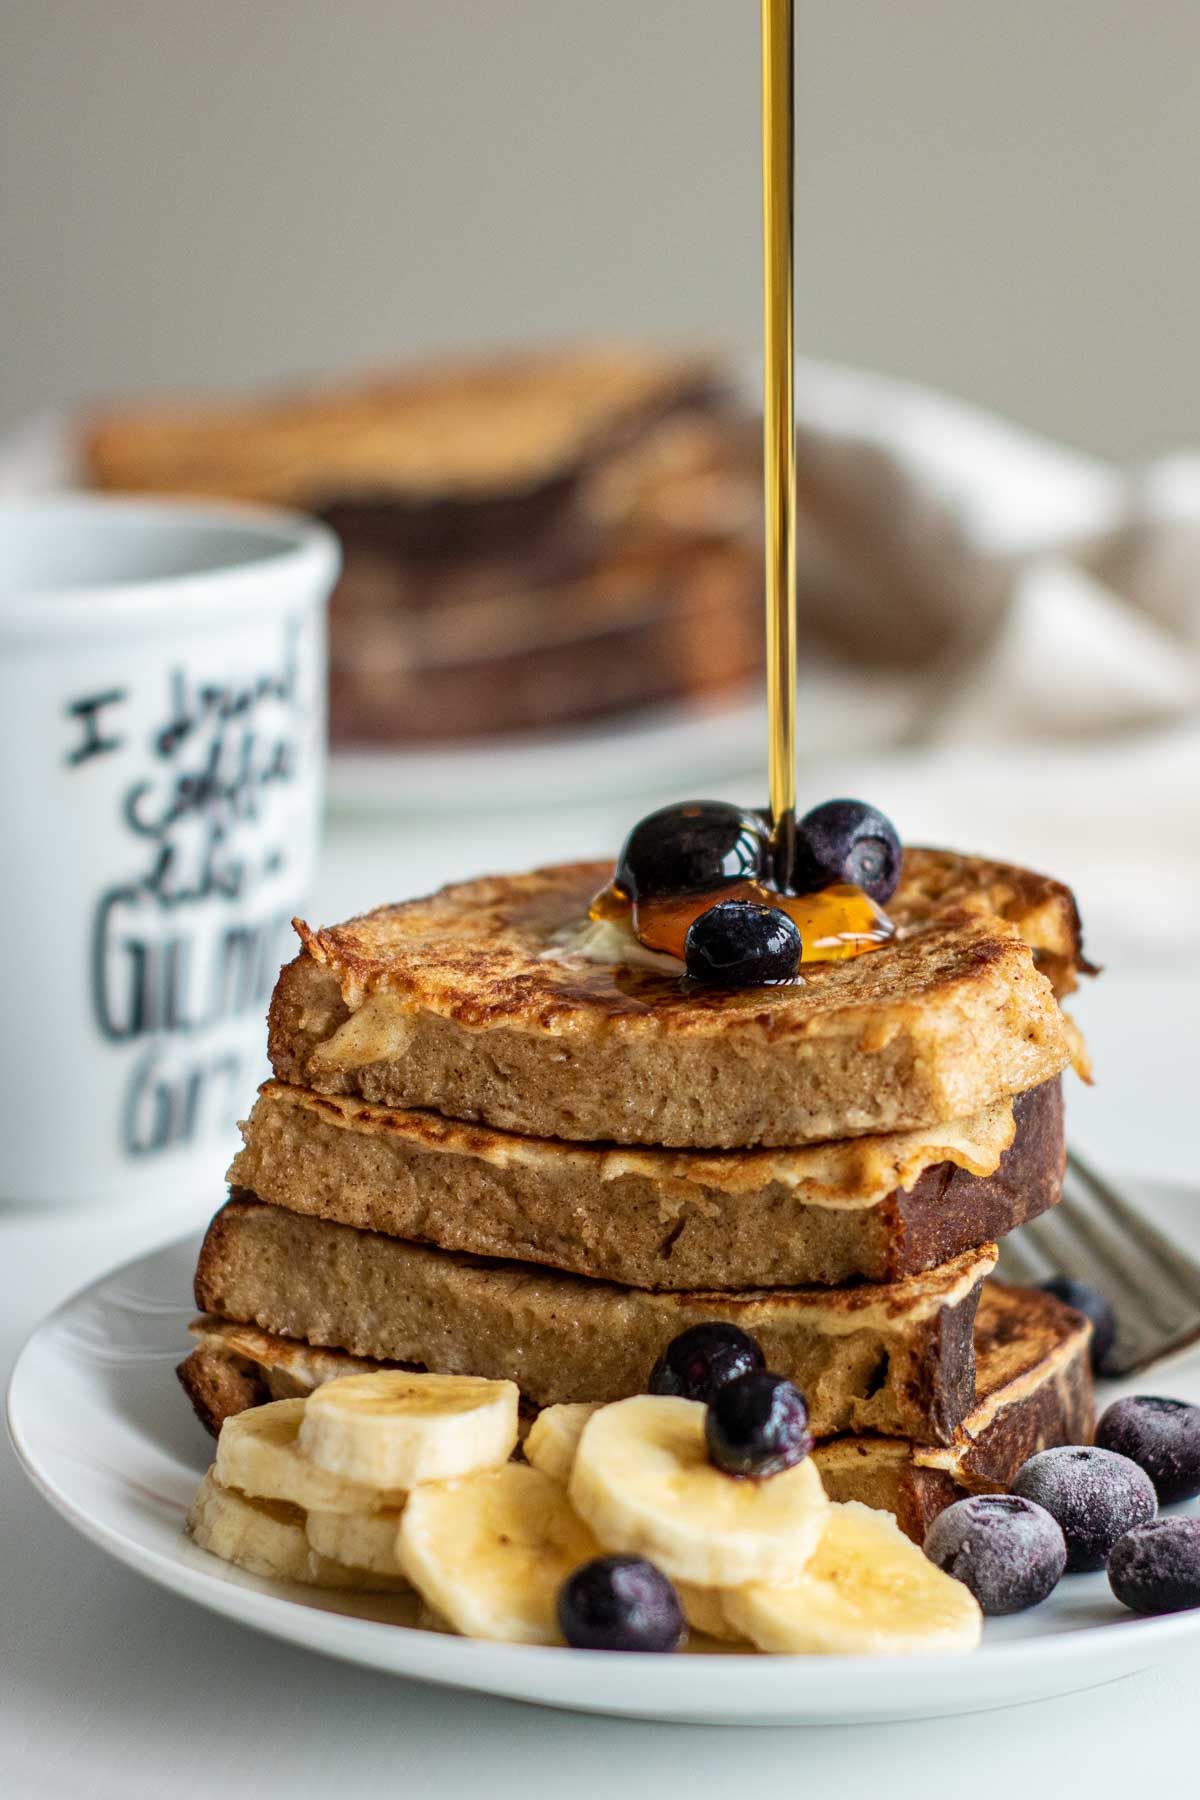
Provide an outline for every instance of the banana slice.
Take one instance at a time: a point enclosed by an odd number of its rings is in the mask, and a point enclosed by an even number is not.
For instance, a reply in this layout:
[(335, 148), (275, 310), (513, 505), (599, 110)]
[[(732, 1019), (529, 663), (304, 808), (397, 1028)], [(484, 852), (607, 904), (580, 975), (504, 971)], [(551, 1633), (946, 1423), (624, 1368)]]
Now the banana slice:
[(346, 1566), (398, 1578), (403, 1576), (396, 1552), (397, 1535), (401, 1514), (398, 1509), (372, 1513), (350, 1514), (314, 1511), (307, 1514), (306, 1527), (309, 1546), (319, 1555)]
[(429, 1608), (463, 1636), (548, 1645), (562, 1641), (557, 1619), (557, 1598), (562, 1582), (572, 1570), (599, 1553), (593, 1535), (571, 1510), (563, 1485), (533, 1467), (512, 1462), (465, 1478), (415, 1488), (402, 1515), (398, 1537), (399, 1562)]
[(672, 1579), (710, 1587), (734, 1587), (751, 1582), (788, 1581), (801, 1573), (817, 1541), (828, 1502), (811, 1458), (762, 1482), (732, 1478), (710, 1464), (705, 1443), (705, 1406), (680, 1398), (642, 1395), (603, 1407), (585, 1424), (569, 1484), (571, 1502), (607, 1551), (647, 1555)]
[(581, 1435), (588, 1421), (599, 1409), (599, 1403), (562, 1403), (548, 1406), (539, 1413), (526, 1438), (523, 1449), (526, 1461), (552, 1478), (565, 1484), (569, 1479)]
[(725, 1610), (723, 1591), (678, 1580), (674, 1585), (690, 1630), (726, 1642), (745, 1642), (743, 1634), (730, 1623)]
[(213, 1468), (206, 1474), (188, 1515), (185, 1528), (199, 1547), (252, 1573), (270, 1579), (334, 1589), (388, 1591), (408, 1584), (366, 1570), (347, 1568), (313, 1552), (306, 1537), (304, 1512), (284, 1502), (251, 1498), (220, 1485)]
[(299, 1436), (300, 1447), (314, 1463), (336, 1475), (382, 1490), (410, 1489), (421, 1483), (452, 1478), (504, 1463), (518, 1442), (518, 1389), (514, 1383), (471, 1377), (389, 1371), (344, 1377), (321, 1386), (308, 1398)]
[(299, 1439), (307, 1401), (297, 1398), (267, 1403), (232, 1416), (223, 1423), (217, 1450), (216, 1471), (222, 1485), (258, 1498), (285, 1502), (312, 1511), (349, 1514), (381, 1509), (395, 1510), (404, 1504), (404, 1491), (384, 1492), (343, 1478), (311, 1462), (301, 1449)]
[(726, 1616), (762, 1651), (778, 1653), (859, 1654), (939, 1652), (977, 1647), (982, 1633), (982, 1613), (969, 1589), (937, 1568), (900, 1530), (891, 1516), (853, 1501), (831, 1505), (813, 1558), (797, 1580), (779, 1587), (752, 1585), (723, 1595)]

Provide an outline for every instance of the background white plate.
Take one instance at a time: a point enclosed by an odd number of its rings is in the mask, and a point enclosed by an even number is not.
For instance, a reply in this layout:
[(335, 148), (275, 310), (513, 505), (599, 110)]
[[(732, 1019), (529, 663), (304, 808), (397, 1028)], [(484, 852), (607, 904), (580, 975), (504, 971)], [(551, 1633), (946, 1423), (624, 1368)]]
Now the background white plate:
[[(1103, 1575), (1067, 1578), (1044, 1606), (1012, 1620), (989, 1621), (979, 1654), (936, 1659), (774, 1658), (723, 1654), (670, 1657), (603, 1654), (479, 1643), (410, 1629), (403, 1601), (335, 1596), (263, 1582), (218, 1562), (180, 1537), (183, 1516), (212, 1448), (182, 1398), (171, 1369), (187, 1348), (188, 1297), (198, 1241), (189, 1238), (139, 1259), (99, 1280), (53, 1314), (36, 1330), (19, 1359), (9, 1392), (9, 1428), (25, 1469), (52, 1505), (84, 1535), (152, 1580), (244, 1624), (350, 1662), (418, 1679), (550, 1705), (643, 1718), (730, 1723), (886, 1721), (989, 1709), (1095, 1686), (1151, 1666), (1184, 1644), (1200, 1642), (1200, 1612), (1156, 1620), (1137, 1620), (1114, 1603)], [(1196, 1191), (1147, 1187), (1147, 1206), (1194, 1244), (1200, 1236)], [(1162, 1385), (1170, 1392), (1200, 1400), (1200, 1358), (1173, 1367)]]

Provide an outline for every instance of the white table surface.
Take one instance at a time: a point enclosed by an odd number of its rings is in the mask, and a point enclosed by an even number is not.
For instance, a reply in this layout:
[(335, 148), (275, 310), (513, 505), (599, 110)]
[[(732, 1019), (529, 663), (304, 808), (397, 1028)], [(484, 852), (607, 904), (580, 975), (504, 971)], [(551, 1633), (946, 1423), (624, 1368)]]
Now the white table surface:
[[(978, 1800), (1085, 1792), (1087, 1800), (1128, 1799), (1132, 1784), (1165, 1800), (1197, 1791), (1195, 1708), (1200, 1655), (1087, 1694), (982, 1716), (885, 1727), (757, 1731), (661, 1726), (562, 1714), (402, 1683), (293, 1650), (192, 1607), (112, 1563), (52, 1514), (20, 1474), (6, 1441), (0, 1451), (0, 1794), (50, 1800), (270, 1797), (486, 1796), (490, 1800), (564, 1790), (574, 1800), (596, 1795), (738, 1795), (931, 1796), (951, 1787)], [(1114, 1172), (1140, 1170), (1166, 1179), (1193, 1180), (1200, 969), (1168, 976), (1117, 963), (1077, 1004), (1102, 1078), (1090, 1094), (1072, 1082), (1071, 1127), (1078, 1145)], [(440, 827), (341, 825), (332, 829), (314, 915), (329, 919), (472, 868), (515, 866), (541, 855), (594, 847), (609, 838), (608, 820), (596, 817), (566, 843), (567, 828), (510, 819)], [(22, 1340), (47, 1310), (107, 1267), (201, 1224), (220, 1196), (208, 1200), (166, 1195), (152, 1215), (0, 1213), (0, 1373), (5, 1381)]]

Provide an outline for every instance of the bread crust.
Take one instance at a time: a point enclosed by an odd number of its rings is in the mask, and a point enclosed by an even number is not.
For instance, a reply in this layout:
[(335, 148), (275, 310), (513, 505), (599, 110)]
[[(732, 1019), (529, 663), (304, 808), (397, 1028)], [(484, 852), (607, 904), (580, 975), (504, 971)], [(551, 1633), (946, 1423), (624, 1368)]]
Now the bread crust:
[(212, 1435), (217, 1436), (225, 1418), (266, 1402), (272, 1397), (261, 1366), (251, 1359), (209, 1343), (202, 1343), (176, 1368), (176, 1373), (199, 1421)]
[(1057, 1444), (1090, 1444), (1096, 1423), (1090, 1358), (1091, 1327), (1083, 1317), (1045, 1292), (991, 1280), (985, 1282), (975, 1323), (977, 1398), (950, 1446), (939, 1450), (874, 1435), (830, 1440), (818, 1446), (814, 1454), (831, 1499), (856, 1500), (891, 1511), (907, 1534), (919, 1543), (936, 1514), (967, 1493), (1006, 1491), (1029, 1456)]

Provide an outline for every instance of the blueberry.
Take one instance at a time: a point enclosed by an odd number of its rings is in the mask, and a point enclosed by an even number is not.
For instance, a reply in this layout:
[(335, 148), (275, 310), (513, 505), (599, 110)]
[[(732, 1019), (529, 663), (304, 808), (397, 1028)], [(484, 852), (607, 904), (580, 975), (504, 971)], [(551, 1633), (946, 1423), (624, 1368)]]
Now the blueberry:
[(573, 1647), (593, 1650), (671, 1652), (679, 1649), (686, 1634), (686, 1624), (677, 1592), (667, 1577), (649, 1561), (628, 1554), (599, 1557), (574, 1570), (558, 1592), (558, 1620), (565, 1639)]
[(840, 799), (827, 802), (810, 810), (798, 823), (795, 886), (799, 892), (814, 891), (835, 883), (854, 883), (882, 906), (893, 896), (900, 878), (903, 851), (893, 824), (878, 810), (856, 800)]
[(708, 1403), (720, 1387), (744, 1375), (765, 1368), (763, 1353), (756, 1339), (736, 1326), (720, 1320), (692, 1326), (674, 1338), (655, 1364), (649, 1379), (648, 1390), (651, 1394), (675, 1396)]
[(1060, 1273), (1042, 1284), (1044, 1290), (1083, 1314), (1093, 1326), (1090, 1354), (1093, 1371), (1098, 1374), (1105, 1374), (1117, 1334), (1117, 1319), (1112, 1303), (1102, 1292), (1084, 1282)]
[(1133, 1611), (1143, 1614), (1162, 1614), (1200, 1607), (1200, 1517), (1185, 1516), (1152, 1520), (1125, 1533), (1112, 1548), (1107, 1564), (1109, 1583), (1116, 1598)]
[(1118, 1537), (1155, 1517), (1157, 1505), (1153, 1486), (1147, 1474), (1128, 1458), (1102, 1448), (1077, 1446), (1046, 1449), (1027, 1460), (1013, 1483), (1013, 1492), (1044, 1507), (1061, 1526), (1067, 1547), (1066, 1569), (1070, 1572), (1101, 1568)]
[(1042, 1602), (1054, 1589), (1065, 1569), (1067, 1553), (1063, 1532), (1056, 1520), (1040, 1505), (1014, 1494), (970, 1496), (947, 1507), (931, 1524), (924, 1541), (925, 1554), (931, 1561), (970, 1589), (985, 1615), (996, 1616), (1018, 1612)]
[(1149, 1475), (1161, 1506), (1200, 1495), (1200, 1406), (1167, 1397), (1135, 1396), (1118, 1400), (1108, 1407), (1098, 1423), (1095, 1440), (1101, 1447), (1128, 1457)]
[(753, 1371), (722, 1386), (710, 1401), (706, 1418), (706, 1441), (710, 1460), (723, 1471), (734, 1476), (765, 1479), (801, 1462), (812, 1450), (814, 1440), (808, 1428), (808, 1410), (802, 1395), (788, 1379), (766, 1371)]
[(760, 878), (766, 866), (768, 831), (759, 815), (718, 801), (696, 801), (665, 807), (646, 816), (629, 832), (614, 871), (616, 884), (633, 900), (709, 891), (727, 881)]
[(724, 900), (699, 915), (689, 926), (685, 941), (685, 958), (688, 975), (705, 985), (734, 988), (773, 985), (795, 979), (802, 956), (802, 937), (793, 920), (779, 909), (744, 900)]

